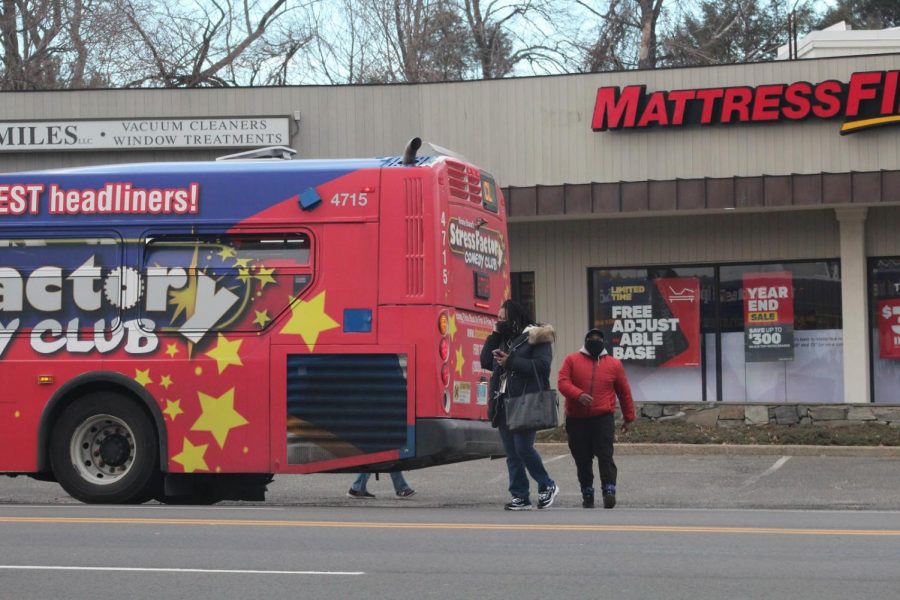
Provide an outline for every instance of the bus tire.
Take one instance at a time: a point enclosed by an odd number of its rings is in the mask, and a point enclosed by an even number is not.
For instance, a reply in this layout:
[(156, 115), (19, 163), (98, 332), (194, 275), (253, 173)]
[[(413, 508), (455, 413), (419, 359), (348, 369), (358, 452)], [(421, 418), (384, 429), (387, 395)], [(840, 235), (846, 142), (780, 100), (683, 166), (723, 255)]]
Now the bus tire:
[(80, 398), (64, 409), (53, 427), (49, 454), (52, 468), (58, 482), (71, 496), (85, 503), (139, 503), (151, 498), (159, 480), (157, 435), (151, 417), (136, 403), (124, 395), (108, 392), (97, 392)]

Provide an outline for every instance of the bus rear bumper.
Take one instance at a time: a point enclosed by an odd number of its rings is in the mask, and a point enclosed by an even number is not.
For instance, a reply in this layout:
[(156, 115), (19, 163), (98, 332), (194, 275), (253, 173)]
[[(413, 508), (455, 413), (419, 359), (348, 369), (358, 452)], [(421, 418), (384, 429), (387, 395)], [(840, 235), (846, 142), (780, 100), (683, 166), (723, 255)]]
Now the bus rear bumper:
[(456, 419), (416, 419), (416, 457), (409, 462), (428, 461), (432, 464), (442, 464), (484, 458), (503, 457), (505, 454), (499, 434), (488, 422)]

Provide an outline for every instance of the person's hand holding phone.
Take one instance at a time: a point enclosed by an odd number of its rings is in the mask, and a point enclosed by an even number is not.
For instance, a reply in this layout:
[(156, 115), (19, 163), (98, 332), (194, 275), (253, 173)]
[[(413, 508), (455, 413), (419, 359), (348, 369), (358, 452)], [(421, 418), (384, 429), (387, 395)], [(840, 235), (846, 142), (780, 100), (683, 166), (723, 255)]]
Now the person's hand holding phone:
[(501, 350), (497, 349), (492, 353), (497, 362), (500, 366), (504, 367), (508, 359), (509, 355)]

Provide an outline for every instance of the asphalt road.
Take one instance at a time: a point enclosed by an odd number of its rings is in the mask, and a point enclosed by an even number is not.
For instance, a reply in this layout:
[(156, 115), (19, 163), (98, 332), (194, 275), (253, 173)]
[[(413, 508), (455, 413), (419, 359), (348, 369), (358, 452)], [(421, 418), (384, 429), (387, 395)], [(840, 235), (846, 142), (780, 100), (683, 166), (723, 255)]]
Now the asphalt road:
[(895, 598), (900, 588), (900, 501), (897, 497), (900, 463), (898, 457), (759, 455), (744, 456), (668, 454), (620, 455), (620, 505), (614, 510), (581, 510), (571, 460), (557, 448), (544, 448), (548, 469), (564, 490), (551, 509), (512, 514), (499, 509), (505, 499), (506, 476), (503, 461), (480, 461), (408, 473), (418, 495), (402, 500), (392, 496), (389, 478), (369, 482), (375, 500), (355, 500), (344, 495), (352, 478), (348, 474), (277, 478), (267, 502), (208, 507), (159, 506), (101, 507), (81, 505), (64, 496), (58, 486), (24, 479), (0, 479), (0, 600), (95, 598), (111, 594), (128, 598), (573, 598), (650, 599), (787, 598), (796, 599)]

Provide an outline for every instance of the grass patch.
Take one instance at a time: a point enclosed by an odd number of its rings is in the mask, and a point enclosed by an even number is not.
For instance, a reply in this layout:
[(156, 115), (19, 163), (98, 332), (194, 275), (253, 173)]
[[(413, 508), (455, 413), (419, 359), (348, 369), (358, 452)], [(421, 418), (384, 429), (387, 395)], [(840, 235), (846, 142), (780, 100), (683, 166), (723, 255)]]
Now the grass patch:
[[(788, 426), (772, 425), (733, 427), (704, 427), (679, 421), (641, 422), (625, 434), (617, 431), (617, 443), (657, 443), (766, 445), (774, 444), (797, 445), (870, 446), (900, 446), (900, 428), (893, 428), (882, 424), (864, 423), (831, 427), (816, 425)], [(567, 437), (564, 427), (540, 432), (537, 437), (538, 442), (567, 442)]]

